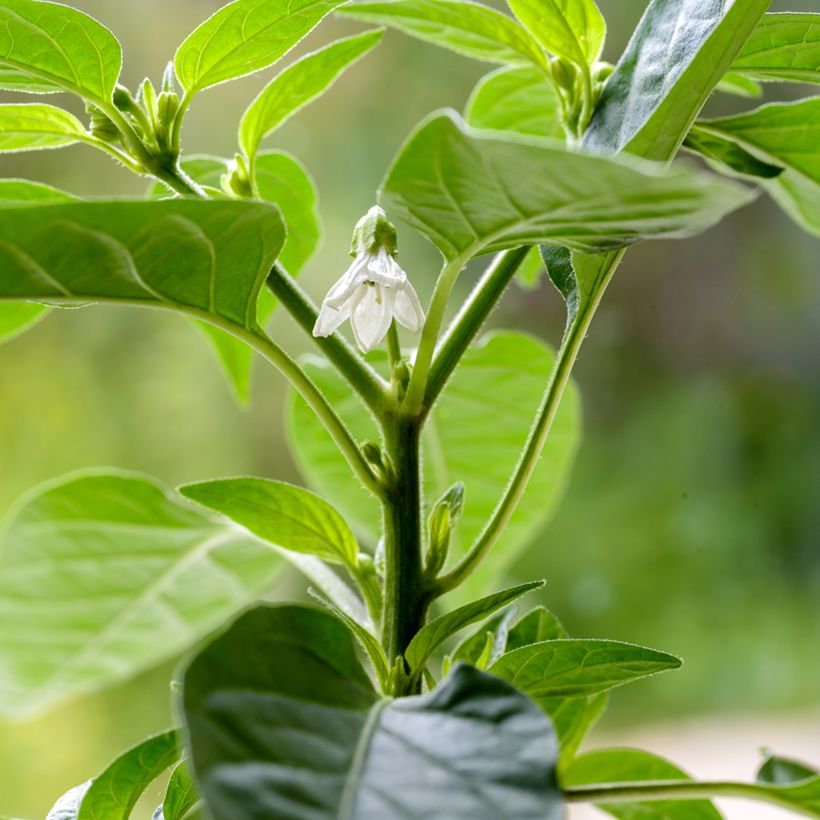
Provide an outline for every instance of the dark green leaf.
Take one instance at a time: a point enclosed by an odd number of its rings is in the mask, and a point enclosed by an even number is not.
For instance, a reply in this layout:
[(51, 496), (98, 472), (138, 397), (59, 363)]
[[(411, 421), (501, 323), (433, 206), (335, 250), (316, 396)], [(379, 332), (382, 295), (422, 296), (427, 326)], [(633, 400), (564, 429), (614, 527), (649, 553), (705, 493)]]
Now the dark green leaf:
[[(673, 764), (658, 756), (641, 750), (624, 748), (595, 750), (576, 757), (561, 770), (561, 782), (564, 787), (584, 786), (599, 783), (614, 783), (652, 781), (681, 780), (689, 779), (686, 773)], [(602, 804), (597, 807), (620, 820), (721, 820), (721, 813), (707, 800), (659, 800), (647, 802)]]
[(40, 0), (3, 0), (0, 13), (0, 87), (9, 90), (43, 92), (66, 90), (104, 105), (110, 104), (112, 94), (120, 73), (122, 56), (119, 44), (111, 32), (91, 17), (69, 6)]
[(686, 168), (664, 174), (648, 164), (570, 151), (552, 141), (475, 131), (463, 125), (455, 114), (439, 113), (426, 120), (405, 143), (382, 185), (381, 200), (386, 208), (425, 235), (451, 261), (463, 262), (476, 255), (526, 244), (550, 243), (593, 252), (625, 246), (642, 239), (686, 236), (707, 229), (728, 212), (749, 202), (753, 196), (745, 189)]
[(0, 202), (0, 300), (37, 300), (60, 303), (115, 301), (176, 309), (246, 333), (258, 333), (255, 299), (284, 241), (284, 227), (276, 210), (263, 203), (178, 200), (155, 202), (117, 200), (43, 205), (35, 207), (9, 207)]
[(43, 104), (0, 104), (0, 152), (15, 152), (62, 147), (74, 144), (86, 137), (86, 130), (80, 121), (72, 114), (54, 106)]
[(508, 0), (508, 4), (516, 16), (548, 52), (581, 66), (591, 65), (598, 59), (606, 37), (606, 23), (594, 0)]
[[(468, 350), (431, 414), (424, 431), (426, 498), (432, 503), (457, 481), (468, 478), (462, 517), (452, 537), (450, 550), (452, 561), (463, 555), (489, 518), (515, 466), (518, 453), (523, 446), (555, 359), (551, 350), (537, 338), (516, 333), (492, 333)], [(561, 498), (579, 441), (581, 408), (577, 390), (571, 385), (564, 397), (541, 460), (536, 467), (527, 492), (505, 530), (504, 549), (492, 552), (468, 581), (462, 601), (487, 593), (545, 524)], [(289, 438), (299, 466), (309, 483), (337, 506), (351, 524), (375, 544), (378, 538), (379, 504), (352, 478), (348, 465), (306, 404), (295, 397), (290, 409)], [(334, 369), (313, 359), (305, 364), (309, 373), (348, 424), (358, 441), (375, 440), (378, 434), (366, 411)], [(487, 418), (496, 419), (496, 435), (487, 438)]]
[(708, 159), (722, 163), (737, 173), (749, 176), (771, 179), (780, 175), (785, 169), (781, 166), (774, 165), (762, 161), (731, 140), (722, 137), (698, 126), (694, 126), (684, 142), (684, 147), (703, 156)]
[(799, 761), (781, 757), (768, 753), (766, 758), (757, 773), (756, 778), (757, 782), (772, 785), (779, 785), (790, 784), (816, 777), (818, 774), (817, 770)]
[(764, 15), (736, 58), (732, 67), (734, 71), (765, 81), (787, 81), (820, 84), (820, 13), (796, 13), (784, 12)]
[(228, 616), (268, 590), (284, 563), (269, 547), (178, 503), (163, 486), (140, 476), (98, 472), (75, 475), (36, 490), (21, 502), (7, 524), (0, 575), (0, 711), (13, 715), (31, 712), (79, 692), (97, 689), (179, 654)]
[(770, 4), (770, 0), (736, 0), (731, 4), (719, 0), (652, 0), (605, 88), (583, 140), (585, 146), (614, 153), (624, 150), (648, 159), (668, 160), (675, 154), (704, 103), (727, 71), (755, 26)]
[(128, 820), (137, 801), (149, 784), (159, 776), (180, 758), (176, 731), (170, 731), (145, 740), (119, 757), (93, 781), (82, 800), (77, 820)]
[(219, 10), (192, 32), (180, 46), (175, 57), (176, 74), (182, 87), (190, 95), (209, 87), (256, 72), (272, 65), (312, 30), (323, 18), (344, 0), (235, 0)]
[(352, 566), (357, 564), (358, 547), (355, 537), (341, 516), (323, 499), (301, 488), (286, 483), (258, 478), (235, 478), (186, 485), (178, 489), (180, 494), (213, 511), (220, 513), (264, 540), (279, 548), (318, 557), (326, 561)]
[(239, 140), (242, 150), (249, 159), (253, 160), (263, 139), (278, 128), (294, 114), (325, 92), (343, 72), (375, 47), (381, 39), (382, 31), (370, 31), (337, 41), (296, 61), (271, 81), (246, 111), (240, 123)]
[(404, 654), (412, 672), (417, 673), (422, 669), (439, 646), (450, 637), (462, 629), (488, 617), (527, 593), (544, 585), (544, 581), (536, 581), (514, 587), (488, 596), (460, 607), (426, 624), (415, 636)]
[(636, 645), (616, 641), (579, 639), (563, 639), (542, 642), (508, 652), (491, 667), (490, 672), (508, 680), (535, 700), (559, 697), (577, 697), (595, 694), (632, 681), (681, 666), (680, 658)]
[(185, 820), (186, 816), (199, 803), (199, 798), (188, 770), (188, 763), (184, 760), (172, 772), (161, 809), (162, 813), (162, 820)]
[(258, 820), (276, 817), (308, 820), (397, 820), (411, 816), (467, 817), (490, 820), (503, 816), (557, 820), (563, 811), (554, 778), (555, 749), (551, 726), (532, 703), (503, 681), (461, 665), (431, 694), (392, 701), (378, 699), (356, 657), (352, 638), (343, 625), (328, 613), (297, 606), (259, 608), (246, 614), (198, 655), (185, 674), (184, 712), (193, 751), (194, 772), (214, 820)]
[(480, 60), (505, 64), (531, 63), (543, 68), (546, 64), (545, 56), (535, 40), (520, 26), (508, 16), (484, 5), (466, 0), (387, 0), (383, 2), (364, 2), (342, 7), (339, 12), (366, 22), (393, 27), (418, 38)]
[(483, 77), (474, 90), (465, 108), (465, 120), (470, 126), (481, 129), (517, 132), (523, 134), (563, 139), (564, 135), (561, 120), (558, 97), (542, 70), (525, 66), (499, 69)]

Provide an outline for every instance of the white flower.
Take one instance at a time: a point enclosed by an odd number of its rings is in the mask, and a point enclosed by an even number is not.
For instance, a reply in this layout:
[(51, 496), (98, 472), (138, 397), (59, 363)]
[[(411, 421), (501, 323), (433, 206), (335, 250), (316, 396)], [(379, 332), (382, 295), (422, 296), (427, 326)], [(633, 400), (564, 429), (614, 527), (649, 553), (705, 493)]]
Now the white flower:
[(357, 343), (365, 354), (382, 341), (389, 329), (393, 319), (414, 332), (418, 332), (424, 321), (424, 314), (415, 290), (396, 260), (396, 231), (380, 207), (373, 207), (357, 225), (354, 233), (352, 253), (355, 257), (352, 264), (341, 278), (332, 286), (324, 300), (313, 331), (314, 337), (330, 336), (345, 320), (349, 319)]

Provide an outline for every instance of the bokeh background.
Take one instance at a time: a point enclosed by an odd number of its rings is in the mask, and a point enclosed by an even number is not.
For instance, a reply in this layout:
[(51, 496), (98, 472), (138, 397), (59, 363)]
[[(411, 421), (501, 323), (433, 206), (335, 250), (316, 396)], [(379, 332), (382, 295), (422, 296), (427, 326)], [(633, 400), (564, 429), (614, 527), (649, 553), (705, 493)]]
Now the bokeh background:
[[(681, 243), (649, 243), (632, 250), (606, 299), (576, 371), (585, 403), (585, 437), (561, 511), (514, 571), (523, 578), (543, 574), (550, 581), (543, 597), (575, 635), (619, 638), (673, 651), (687, 659), (683, 670), (617, 692), (600, 731), (628, 739), (640, 731), (662, 750), (689, 749), (689, 757), (732, 762), (719, 753), (720, 739), (741, 726), (748, 753), (783, 738), (791, 727), (820, 764), (820, 283), (820, 247), (764, 198), (701, 237)], [(34, 330), (0, 349), (0, 514), (30, 486), (81, 467), (109, 465), (147, 472), (171, 484), (222, 475), (253, 474), (299, 480), (281, 433), (284, 384), (274, 373), (258, 371), (251, 408), (236, 408), (206, 345), (187, 324), (172, 316), (108, 307), (55, 313)], [(319, 186), (326, 239), (302, 279), (316, 298), (343, 271), (352, 223), (368, 208), (389, 160), (417, 120), (439, 106), (462, 108), (472, 86), (490, 67), (389, 32), (382, 46), (341, 80), (323, 101), (294, 118), (271, 142), (305, 160)], [(75, 701), (25, 724), (0, 724), (0, 815), (41, 818), (59, 793), (96, 772), (123, 747), (169, 723), (169, 665), (106, 693)], [(133, 88), (147, 74), (157, 81), (176, 46), (196, 24), (223, 4), (217, 0), (70, 0), (108, 25), (125, 44), (124, 81)], [(0, 175), (42, 180), (82, 195), (142, 194), (144, 184), (87, 147), (0, 159)], [(197, 100), (184, 129), (185, 150), (231, 156), (236, 150), (236, 122), (247, 104), (271, 75), (271, 71), (206, 92)], [(559, 298), (546, 283), (533, 293), (513, 289), (491, 321), (496, 326), (519, 327), (557, 343), (564, 318)], [(610, 27), (607, 57), (615, 61), (645, 4), (640, 0), (603, 0)], [(401, 257), (424, 299), (429, 295), (437, 265), (433, 251), (404, 232)], [(332, 18), (310, 37), (307, 50), (360, 26)], [(280, 314), (274, 333), (295, 352), (306, 348), (306, 339)], [(721, 95), (708, 103), (712, 112), (736, 111), (749, 103)], [(817, 11), (816, 0), (775, 1), (773, 10)], [(768, 97), (794, 95), (798, 89), (769, 87)]]

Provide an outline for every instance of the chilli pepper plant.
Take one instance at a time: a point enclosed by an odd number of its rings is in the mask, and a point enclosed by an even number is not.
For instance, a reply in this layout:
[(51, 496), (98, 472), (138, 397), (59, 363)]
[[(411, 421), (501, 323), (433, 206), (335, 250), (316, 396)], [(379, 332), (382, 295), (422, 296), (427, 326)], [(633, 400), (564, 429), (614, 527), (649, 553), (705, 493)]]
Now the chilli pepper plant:
[[(579, 404), (570, 373), (608, 284), (632, 243), (696, 235), (765, 190), (805, 229), (820, 234), (820, 96), (764, 105), (734, 117), (697, 119), (715, 90), (754, 97), (766, 81), (820, 84), (820, 14), (767, 13), (769, 0), (652, 0), (616, 66), (600, 61), (607, 26), (593, 0), (509, 0), (509, 14), (468, 0), (237, 0), (222, 7), (184, 39), (160, 81), (129, 89), (120, 83), (121, 45), (102, 24), (70, 6), (39, 0), (0, 0), (0, 89), (34, 96), (0, 105), (0, 152), (52, 149), (84, 142), (149, 181), (145, 199), (85, 200), (37, 181), (0, 180), (0, 334), (10, 337), (57, 309), (113, 302), (177, 312), (204, 330), (240, 398), (245, 396), (254, 355), (276, 368), (291, 384), (290, 443), (312, 491), (268, 478), (231, 477), (169, 489), (142, 475), (105, 471), (76, 474), (36, 489), (19, 503), (6, 524), (0, 583), (0, 711), (25, 716), (72, 695), (110, 685), (165, 659), (189, 653), (172, 690), (178, 726), (141, 743), (56, 802), (50, 820), (126, 819), (148, 784), (171, 769), (167, 795), (154, 818), (303, 818), (560, 818), (570, 803), (588, 801), (619, 818), (718, 818), (710, 797), (753, 797), (820, 818), (820, 774), (778, 756), (766, 760), (754, 782), (694, 782), (668, 761), (637, 750), (579, 751), (612, 688), (681, 665), (674, 655), (614, 640), (570, 638), (550, 611), (523, 603), (541, 580), (498, 590), (504, 571), (556, 502), (577, 441)], [(351, 264), (317, 308), (295, 279), (318, 242), (316, 198), (310, 176), (294, 156), (263, 147), (270, 134), (379, 44), (386, 26), (497, 66), (480, 81), (463, 113), (432, 112), (400, 146), (369, 211), (354, 223)], [(335, 12), (376, 27), (305, 53), (277, 73), (241, 117), (236, 157), (186, 156), (182, 148), (186, 112), (210, 87), (274, 66), (327, 15)], [(515, 277), (548, 277), (566, 304), (567, 326), (556, 354), (532, 337), (505, 331), (478, 338), (484, 321)], [(444, 260), (431, 294), (417, 292), (399, 261), (396, 222), (431, 242)], [(316, 347), (316, 357), (298, 362), (265, 331), (275, 310), (288, 312)], [(312, 604), (261, 603), (286, 561), (309, 578)], [(87, 108), (84, 120), (42, 98), (55, 93), (76, 95)], [(671, 162), (681, 150), (704, 157), (711, 171)], [(454, 285), (465, 275), (475, 279), (465, 303), (454, 305)], [(477, 278), (469, 262), (488, 260)]]

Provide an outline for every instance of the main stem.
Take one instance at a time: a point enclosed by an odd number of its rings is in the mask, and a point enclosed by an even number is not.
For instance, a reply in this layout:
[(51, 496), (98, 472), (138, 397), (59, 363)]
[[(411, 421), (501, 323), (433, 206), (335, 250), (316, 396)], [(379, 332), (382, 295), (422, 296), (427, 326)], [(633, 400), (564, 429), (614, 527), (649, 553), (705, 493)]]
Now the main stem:
[[(392, 464), (393, 480), (383, 504), (383, 519), (385, 570), (384, 605), (382, 627), (382, 642), (388, 659), (391, 663), (403, 654), (411, 640), (423, 624), (425, 613), (422, 552), (422, 508), (420, 442), (420, 425), (418, 417), (399, 413), (385, 421), (385, 440), (387, 452)], [(412, 693), (397, 691), (396, 695)]]

